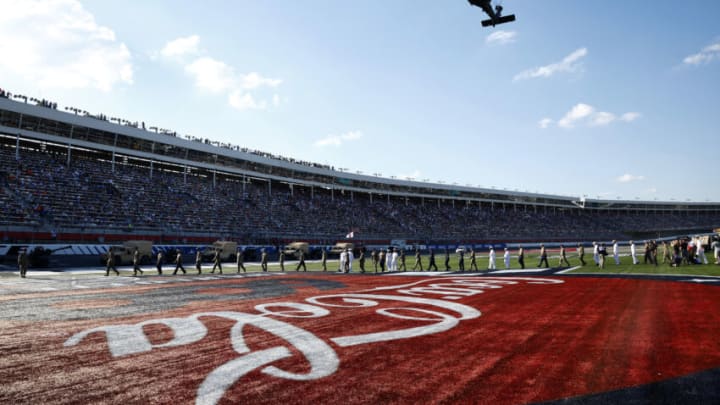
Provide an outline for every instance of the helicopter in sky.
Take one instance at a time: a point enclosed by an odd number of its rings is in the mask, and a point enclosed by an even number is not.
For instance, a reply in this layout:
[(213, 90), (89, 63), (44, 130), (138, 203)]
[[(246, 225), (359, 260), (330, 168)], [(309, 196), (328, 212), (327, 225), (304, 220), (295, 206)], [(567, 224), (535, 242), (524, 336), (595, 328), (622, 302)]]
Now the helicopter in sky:
[(515, 21), (515, 15), (513, 14), (505, 16), (502, 15), (503, 7), (499, 5), (492, 6), (492, 0), (467, 0), (472, 6), (476, 6), (481, 8), (490, 18), (482, 21), (482, 27), (494, 26), (505, 23)]

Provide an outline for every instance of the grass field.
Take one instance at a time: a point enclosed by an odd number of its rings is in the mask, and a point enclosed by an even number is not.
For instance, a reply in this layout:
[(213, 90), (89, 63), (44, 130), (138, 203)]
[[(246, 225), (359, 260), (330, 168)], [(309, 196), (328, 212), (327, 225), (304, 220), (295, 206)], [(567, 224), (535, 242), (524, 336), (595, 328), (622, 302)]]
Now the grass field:
[[(585, 258), (586, 265), (569, 271), (568, 274), (650, 274), (660, 275), (664, 274), (710, 276), (720, 276), (720, 265), (715, 265), (712, 254), (708, 255), (709, 265), (685, 265), (678, 267), (672, 267), (667, 263), (660, 263), (656, 266), (642, 263), (642, 255), (638, 254), (639, 265), (632, 265), (632, 261), (629, 255), (620, 255), (620, 264), (616, 265), (611, 255), (607, 256), (605, 268), (601, 269), (594, 264), (591, 254), (586, 253)], [(525, 263), (526, 269), (538, 269), (539, 256), (533, 253), (526, 254)], [(477, 255), (477, 265), (480, 272), (487, 272), (488, 266), (488, 259), (487, 254)], [(308, 272), (322, 272), (322, 267), (320, 261), (311, 261), (307, 260), (306, 264)], [(551, 268), (560, 268), (558, 253), (550, 251), (548, 259)], [(262, 271), (258, 262), (248, 262), (244, 264), (248, 273), (256, 273)], [(337, 272), (339, 265), (338, 259), (328, 259), (327, 264), (327, 272)], [(227, 262), (223, 264), (224, 274), (235, 274), (237, 270), (235, 263)], [(439, 271), (446, 271), (444, 254), (436, 255), (436, 263)], [(285, 260), (285, 272), (290, 273), (295, 272), (297, 260)], [(458, 254), (450, 254), (450, 271), (458, 271)], [(580, 262), (576, 254), (573, 250), (567, 257), (571, 267), (579, 266)], [(498, 251), (496, 259), (496, 270), (506, 270), (502, 257), (502, 251)], [(282, 272), (278, 261), (270, 261), (268, 265), (269, 272)], [(89, 276), (96, 277), (98, 267), (94, 267), (94, 272), (84, 273), (75, 268), (75, 275), (80, 277)], [(521, 270), (516, 256), (512, 254), (509, 270)], [(152, 265), (142, 266), (145, 275), (157, 275), (156, 268)], [(415, 260), (414, 255), (407, 255), (406, 260), (407, 271), (412, 271)], [(163, 269), (163, 275), (171, 275), (175, 268), (175, 264), (164, 264)], [(132, 275), (132, 266), (118, 266), (122, 276)], [(184, 266), (187, 274), (196, 274), (194, 264), (187, 262)], [(371, 260), (366, 259), (365, 265), (366, 273), (375, 273)], [(429, 259), (429, 255), (422, 255), (423, 270), (427, 270)], [(209, 273), (212, 268), (212, 263), (203, 263), (203, 274)], [(0, 277), (17, 277), (16, 272), (2, 271)], [(356, 258), (353, 263), (353, 274), (360, 271), (359, 260)], [(470, 272), (470, 261), (467, 255), (465, 261), (465, 270)], [(31, 277), (39, 270), (47, 270), (31, 268), (27, 274)], [(52, 269), (61, 271), (68, 269)]]
[[(678, 267), (671, 267), (668, 263), (662, 264), (660, 258), (658, 266), (642, 263), (642, 255), (638, 255), (639, 265), (632, 265), (632, 260), (630, 256), (620, 256), (620, 265), (615, 264), (612, 255), (607, 256), (604, 270), (596, 267), (591, 254), (586, 253), (584, 258), (586, 265), (568, 272), (572, 274), (592, 273), (597, 274), (672, 274), (720, 276), (720, 265), (715, 265), (712, 254), (708, 255), (708, 265), (685, 265)], [(530, 254), (525, 257), (525, 269), (537, 268), (539, 261), (539, 254)], [(476, 258), (479, 271), (487, 271), (489, 261), (487, 255), (481, 255)], [(550, 252), (548, 259), (550, 267), (560, 267), (557, 253)], [(320, 262), (306, 261), (308, 271), (322, 271)], [(450, 271), (458, 271), (458, 257), (455, 253), (450, 258)], [(445, 271), (445, 260), (443, 255), (436, 255), (436, 262), (439, 271)], [(581, 265), (577, 256), (574, 252), (567, 257), (572, 267)], [(502, 258), (502, 250), (496, 258), (496, 270), (504, 270), (505, 266)], [(285, 272), (294, 272), (296, 267), (296, 261), (285, 261)], [(327, 265), (329, 272), (338, 270), (338, 260), (328, 260)], [(415, 260), (414, 256), (406, 256), (406, 266), (408, 271), (412, 271)], [(514, 254), (511, 258), (510, 269), (517, 270), (522, 269)], [(374, 267), (370, 260), (366, 258), (365, 267), (367, 273), (374, 273)], [(280, 271), (280, 267), (277, 262), (269, 262), (268, 271)], [(246, 262), (247, 271), (259, 271), (259, 266), (253, 263), (248, 266)], [(427, 270), (429, 259), (427, 255), (422, 255), (423, 268)], [(353, 272), (360, 272), (359, 262), (356, 258), (353, 263)], [(468, 256), (465, 256), (465, 270), (469, 272), (470, 264)], [(235, 271), (235, 265), (227, 263), (224, 268)]]

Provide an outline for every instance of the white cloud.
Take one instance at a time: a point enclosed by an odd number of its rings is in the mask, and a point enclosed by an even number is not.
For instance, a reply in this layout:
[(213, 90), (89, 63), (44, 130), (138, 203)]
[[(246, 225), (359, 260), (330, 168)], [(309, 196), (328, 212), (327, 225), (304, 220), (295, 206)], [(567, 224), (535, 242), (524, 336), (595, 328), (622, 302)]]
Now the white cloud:
[[(615, 114), (604, 111), (599, 111), (593, 106), (583, 103), (578, 103), (559, 120), (557, 121), (557, 125), (562, 128), (571, 129), (577, 125), (596, 126), (606, 126), (619, 120), (625, 122), (631, 122), (640, 117), (640, 113), (636, 112), (628, 112), (623, 114), (619, 117)], [(553, 120), (549, 118), (544, 118), (539, 122), (540, 128), (546, 128), (552, 124)]]
[(279, 79), (271, 79), (262, 77), (261, 75), (255, 72), (250, 73), (242, 76), (241, 79), (241, 84), (242, 88), (247, 89), (254, 89), (262, 86), (275, 87), (279, 86), (283, 81)]
[(570, 128), (574, 127), (575, 123), (588, 117), (594, 113), (594, 107), (583, 103), (579, 103), (572, 108), (563, 118), (558, 121), (558, 126), (565, 128)]
[(720, 41), (705, 47), (698, 53), (693, 54), (688, 56), (683, 59), (683, 63), (690, 65), (697, 65), (709, 62), (716, 58), (720, 57)]
[(325, 138), (319, 140), (315, 142), (315, 145), (320, 147), (329, 146), (340, 146), (344, 143), (348, 141), (353, 141), (362, 138), (363, 134), (361, 131), (351, 131), (343, 134), (337, 135), (331, 135)]
[(220, 60), (207, 56), (196, 57), (189, 63), (183, 57), (199, 53), (199, 38), (196, 34), (188, 37), (176, 39), (168, 42), (160, 52), (164, 57), (169, 58), (175, 62), (184, 65), (184, 70), (193, 80), (195, 86), (200, 89), (214, 93), (226, 95), (228, 103), (231, 107), (241, 111), (248, 110), (266, 110), (269, 106), (278, 107), (281, 101), (280, 96), (276, 93), (271, 96), (266, 94), (270, 99), (262, 100), (257, 97), (263, 98), (264, 88), (276, 88), (282, 84), (282, 79), (268, 78), (256, 72), (244, 73), (237, 73), (234, 67)]
[(161, 55), (165, 57), (178, 57), (188, 55), (197, 54), (199, 51), (198, 45), (199, 45), (199, 35), (190, 35), (192, 36), (178, 38), (167, 43), (160, 52)]
[(126, 45), (117, 41), (114, 32), (109, 28), (97, 24), (94, 17), (77, 0), (24, 0), (20, 1), (0, 0), (0, 77), (4, 72), (15, 74), (42, 87), (70, 89), (93, 88), (108, 92), (117, 84), (133, 84), (132, 56)]
[(513, 80), (515, 81), (534, 78), (545, 77), (549, 77), (557, 73), (564, 72), (571, 73), (580, 69), (582, 65), (579, 61), (588, 54), (587, 48), (580, 48), (565, 57), (562, 61), (539, 67), (528, 69), (516, 75)]
[(554, 121), (552, 119), (548, 118), (543, 118), (538, 122), (538, 126), (543, 129), (545, 129), (549, 127)]
[(597, 112), (591, 116), (590, 121), (590, 125), (595, 126), (603, 126), (608, 125), (613, 122), (616, 118), (614, 114), (607, 112)]
[(258, 109), (262, 110), (267, 108), (267, 102), (263, 101), (260, 102), (256, 101), (252, 94), (248, 93), (244, 93), (240, 90), (235, 90), (229, 95), (228, 100), (229, 104), (234, 108), (242, 111), (250, 109)]
[(510, 43), (515, 42), (517, 36), (517, 32), (511, 31), (498, 30), (494, 32), (486, 37), (486, 44), (491, 45), (502, 45)]
[(641, 114), (637, 112), (629, 112), (622, 114), (622, 115), (619, 119), (625, 122), (630, 122), (634, 121), (641, 116)]
[(209, 57), (202, 57), (185, 66), (185, 71), (194, 78), (196, 87), (214, 92), (220, 92), (229, 90), (236, 85), (236, 81), (235, 74), (232, 68), (223, 62), (214, 59)]
[(618, 182), (625, 183), (637, 181), (641, 181), (645, 179), (645, 177), (641, 175), (637, 175), (627, 174), (627, 173), (620, 176), (617, 179)]

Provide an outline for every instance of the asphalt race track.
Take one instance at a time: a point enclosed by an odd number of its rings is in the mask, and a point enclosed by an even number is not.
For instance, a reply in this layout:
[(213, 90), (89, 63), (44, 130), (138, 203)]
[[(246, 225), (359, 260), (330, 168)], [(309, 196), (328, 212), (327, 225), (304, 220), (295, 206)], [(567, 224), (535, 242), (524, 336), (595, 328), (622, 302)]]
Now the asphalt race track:
[(720, 287), (717, 279), (696, 280), (686, 277), (607, 277), (569, 276), (552, 269), (541, 274), (409, 273), (394, 275), (346, 275), (326, 273), (119, 277), (32, 274), (28, 279), (0, 277), (0, 403), (324, 403), (539, 403), (588, 404), (623, 403), (720, 403)]

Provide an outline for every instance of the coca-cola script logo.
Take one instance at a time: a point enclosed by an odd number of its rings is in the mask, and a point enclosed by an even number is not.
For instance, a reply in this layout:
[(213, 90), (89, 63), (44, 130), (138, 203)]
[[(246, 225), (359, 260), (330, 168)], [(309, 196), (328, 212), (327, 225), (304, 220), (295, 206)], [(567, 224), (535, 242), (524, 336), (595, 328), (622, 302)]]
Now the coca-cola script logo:
[[(332, 344), (340, 348), (415, 337), (444, 332), (457, 326), (461, 321), (477, 318), (482, 314), (476, 309), (454, 301), (493, 290), (522, 283), (547, 285), (564, 283), (560, 280), (540, 278), (508, 277), (497, 278), (453, 277), (441, 279), (429, 279), (401, 285), (382, 287), (350, 293), (317, 296), (308, 298), (303, 302), (275, 302), (256, 305), (253, 313), (224, 311), (196, 313), (184, 318), (162, 318), (131, 324), (101, 326), (77, 333), (64, 342), (65, 347), (77, 346), (88, 335), (100, 332), (105, 334), (110, 354), (116, 358), (151, 351), (155, 349), (177, 347), (192, 344), (203, 339), (209, 331), (199, 318), (211, 316), (225, 318), (235, 322), (230, 331), (230, 342), (238, 356), (210, 372), (197, 390), (196, 404), (215, 404), (224, 396), (226, 391), (249, 372), (261, 368), (261, 372), (274, 377), (300, 381), (320, 379), (334, 374), (340, 365), (340, 360)], [(293, 318), (317, 318), (331, 316), (331, 308), (364, 308), (379, 307), (374, 312), (381, 316), (408, 321), (416, 321), (422, 325), (403, 329), (333, 337), (327, 342), (311, 332), (287, 322)], [(302, 354), (309, 365), (309, 372), (302, 374), (291, 372), (275, 367), (272, 363), (291, 356), (290, 348), (282, 346), (253, 351), (246, 344), (243, 332), (246, 326), (253, 326), (282, 339)], [(142, 327), (154, 324), (164, 325), (172, 330), (173, 338), (161, 344), (152, 344)], [(387, 306), (387, 303), (404, 303), (399, 306)]]

